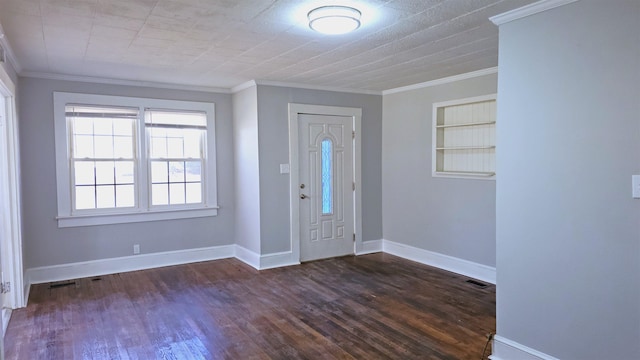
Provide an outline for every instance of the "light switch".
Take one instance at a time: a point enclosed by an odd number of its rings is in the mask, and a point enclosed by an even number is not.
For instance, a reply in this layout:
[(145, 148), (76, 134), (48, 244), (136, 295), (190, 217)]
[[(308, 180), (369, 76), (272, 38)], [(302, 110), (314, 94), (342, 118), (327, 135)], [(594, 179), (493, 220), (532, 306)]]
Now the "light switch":
[(280, 164), (280, 174), (288, 174), (290, 172), (290, 168), (289, 164)]
[(635, 198), (640, 198), (640, 175), (632, 175), (632, 197)]

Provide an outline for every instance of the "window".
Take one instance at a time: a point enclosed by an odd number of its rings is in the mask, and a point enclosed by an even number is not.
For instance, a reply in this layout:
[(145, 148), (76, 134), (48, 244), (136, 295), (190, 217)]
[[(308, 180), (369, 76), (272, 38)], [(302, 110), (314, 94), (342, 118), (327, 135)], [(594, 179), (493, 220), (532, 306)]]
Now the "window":
[(495, 179), (495, 148), (496, 100), (495, 95), (484, 96), (438, 103), (433, 104), (433, 117), (432, 164), (433, 176), (484, 179)]
[(333, 161), (332, 141), (329, 139), (324, 139), (321, 143), (321, 180), (322, 202), (322, 215), (333, 214)]
[(56, 158), (58, 201), (58, 227), (80, 226), (185, 218), (217, 215), (214, 103), (206, 103), (55, 92), (54, 97), (54, 114), (56, 137)]
[(133, 108), (112, 108), (72, 105), (66, 105), (65, 114), (70, 130), (70, 162), (73, 209), (77, 211), (92, 209), (125, 208), (135, 207), (135, 184), (134, 127), (138, 114), (138, 110)]
[(172, 112), (164, 110), (148, 110), (146, 113), (145, 124), (150, 142), (150, 154), (149, 159), (151, 178), (151, 205), (202, 204), (202, 170), (204, 166), (204, 152), (206, 141), (206, 113), (198, 112), (189, 113), (185, 112)]

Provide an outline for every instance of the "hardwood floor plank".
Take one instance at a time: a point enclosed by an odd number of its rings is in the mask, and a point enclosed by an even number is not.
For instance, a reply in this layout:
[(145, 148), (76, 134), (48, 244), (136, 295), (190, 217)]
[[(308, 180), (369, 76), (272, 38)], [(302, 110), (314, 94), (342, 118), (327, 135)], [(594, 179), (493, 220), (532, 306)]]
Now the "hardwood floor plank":
[(465, 282), (466, 277), (419, 264), (384, 253), (318, 261), (290, 267), (258, 271), (234, 259), (228, 259), (75, 280), (75, 284), (67, 286), (32, 285), (28, 307), (14, 311), (5, 338), (6, 359), (45, 359), (265, 359), (479, 359), (486, 340), (486, 335), (495, 330), (495, 286), (481, 288)]

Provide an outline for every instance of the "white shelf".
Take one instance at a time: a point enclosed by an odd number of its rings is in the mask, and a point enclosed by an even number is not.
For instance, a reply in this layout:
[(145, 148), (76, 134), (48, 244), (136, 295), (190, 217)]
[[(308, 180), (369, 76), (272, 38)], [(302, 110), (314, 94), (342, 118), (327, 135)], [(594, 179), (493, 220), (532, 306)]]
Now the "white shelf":
[(478, 150), (495, 149), (495, 146), (459, 146), (457, 147), (436, 147), (436, 150), (445, 150), (443, 151), (450, 150)]
[(438, 170), (437, 175), (452, 176), (462, 176), (483, 177), (491, 177), (495, 176), (495, 172), (476, 172), (454, 171), (439, 171)]
[(494, 124), (497, 122), (495, 121), (490, 121), (488, 122), (480, 122), (470, 123), (454, 124), (436, 125), (436, 128), (444, 128), (463, 127), (471, 126), (488, 125)]

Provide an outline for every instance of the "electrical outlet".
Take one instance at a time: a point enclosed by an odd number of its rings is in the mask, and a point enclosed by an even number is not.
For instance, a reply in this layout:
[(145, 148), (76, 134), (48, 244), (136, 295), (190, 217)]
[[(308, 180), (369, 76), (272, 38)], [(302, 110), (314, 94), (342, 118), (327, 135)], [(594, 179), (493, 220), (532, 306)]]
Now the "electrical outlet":
[(133, 253), (134, 255), (139, 254), (140, 254), (140, 245), (138, 244), (134, 244), (133, 247)]

